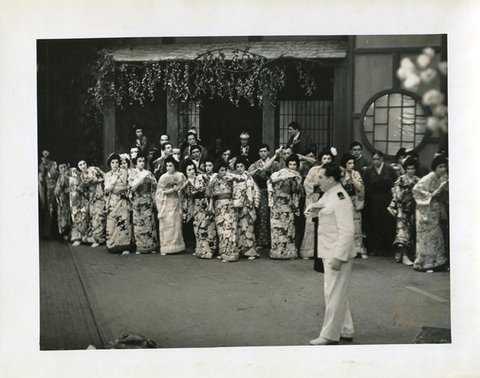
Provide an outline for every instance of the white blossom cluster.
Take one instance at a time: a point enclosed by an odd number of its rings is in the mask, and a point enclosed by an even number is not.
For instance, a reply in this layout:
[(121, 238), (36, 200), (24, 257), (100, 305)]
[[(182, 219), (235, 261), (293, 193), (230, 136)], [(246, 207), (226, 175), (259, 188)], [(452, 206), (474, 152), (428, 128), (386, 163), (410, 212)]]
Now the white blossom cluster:
[(397, 76), (402, 82), (402, 87), (408, 90), (422, 94), (422, 101), (424, 105), (430, 107), (432, 114), (427, 121), (427, 127), (433, 131), (439, 129), (446, 132), (448, 127), (448, 108), (444, 103), (445, 99), (445, 95), (437, 89), (427, 89), (422, 90), (422, 88), (428, 88), (429, 84), (439, 75), (447, 75), (447, 62), (444, 61), (434, 64), (435, 51), (431, 48), (425, 48), (421, 54), (413, 62), (411, 58), (405, 58), (401, 60), (400, 67), (397, 71)]

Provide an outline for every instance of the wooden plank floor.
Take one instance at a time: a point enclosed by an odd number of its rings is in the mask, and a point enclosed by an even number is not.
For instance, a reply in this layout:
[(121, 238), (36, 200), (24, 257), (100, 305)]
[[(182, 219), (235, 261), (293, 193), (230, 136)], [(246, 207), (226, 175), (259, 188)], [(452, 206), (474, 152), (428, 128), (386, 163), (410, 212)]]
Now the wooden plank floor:
[(100, 347), (104, 345), (92, 314), (91, 308), (69, 247), (67, 243), (56, 241), (42, 241), (40, 243), (40, 350), (65, 350), (86, 349), (90, 344)]

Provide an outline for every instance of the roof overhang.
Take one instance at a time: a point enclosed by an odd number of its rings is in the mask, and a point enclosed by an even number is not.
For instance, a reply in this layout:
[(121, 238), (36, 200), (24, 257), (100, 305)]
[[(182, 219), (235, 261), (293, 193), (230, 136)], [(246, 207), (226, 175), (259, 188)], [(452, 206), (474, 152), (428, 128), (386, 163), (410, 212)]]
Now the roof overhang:
[(213, 43), (182, 43), (146, 45), (134, 45), (127, 47), (117, 47), (112, 50), (113, 60), (119, 62), (144, 62), (167, 61), (177, 61), (194, 60), (200, 55), (209, 51), (222, 50), (228, 60), (233, 55), (232, 51), (237, 50), (244, 50), (248, 48), (249, 52), (260, 55), (270, 60), (283, 58), (312, 59), (342, 59), (346, 57), (348, 45), (345, 38), (339, 38), (314, 41), (284, 41), (278, 42), (269, 41), (247, 42), (243, 43), (237, 42)]

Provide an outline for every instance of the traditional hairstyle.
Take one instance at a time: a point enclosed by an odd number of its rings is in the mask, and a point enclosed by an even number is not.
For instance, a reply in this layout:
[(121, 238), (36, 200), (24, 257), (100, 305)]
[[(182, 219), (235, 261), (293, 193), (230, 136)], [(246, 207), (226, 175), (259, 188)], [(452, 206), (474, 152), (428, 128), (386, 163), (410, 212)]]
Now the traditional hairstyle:
[(137, 163), (138, 158), (144, 158), (146, 163), (146, 154), (140, 151), (137, 155), (137, 156), (132, 159), (133, 164), (134, 164), (136, 167)]
[(325, 171), (325, 176), (328, 177), (333, 177), (336, 182), (340, 182), (341, 178), (342, 172), (340, 167), (334, 163), (328, 163), (322, 166), (322, 167)]
[(293, 153), (292, 153), (285, 159), (285, 163), (287, 167), (291, 161), (295, 161), (297, 163), (297, 167), (301, 166), (300, 165), (300, 160), (297, 154)]
[(346, 168), (347, 163), (351, 160), (355, 161), (355, 157), (351, 154), (350, 153), (346, 153), (342, 156), (340, 164), (342, 166), (340, 167)]
[(244, 156), (240, 156), (235, 160), (234, 167), (236, 169), (238, 164), (243, 164), (245, 167), (245, 169), (248, 169), (248, 161)]
[(300, 124), (298, 122), (294, 121), (290, 123), (289, 123), (288, 127), (290, 127), (295, 130), (300, 130), (301, 128)]
[(118, 160), (119, 164), (121, 160), (121, 159), (119, 154), (115, 153), (113, 153), (109, 155), (107, 159), (107, 165), (110, 166), (113, 159), (114, 160)]
[(221, 168), (224, 168), (228, 169), (228, 163), (226, 163), (223, 159), (219, 159), (215, 164), (213, 170), (214, 173), (218, 173)]
[(203, 162), (205, 163), (209, 162), (213, 164), (214, 166), (215, 164), (215, 158), (209, 155), (208, 156), (204, 158)]
[(405, 170), (410, 166), (414, 166), (415, 170), (418, 170), (419, 166), (419, 162), (417, 160), (410, 156), (411, 157), (406, 158), (402, 165), (402, 166)]
[(173, 164), (176, 171), (180, 170), (179, 169), (179, 162), (172, 156), (174, 155), (169, 155), (171, 156), (167, 156), (164, 161), (165, 165), (165, 167), (167, 163), (171, 163)]
[(320, 152), (318, 156), (318, 159), (321, 163), (322, 157), (325, 155), (329, 155), (332, 159), (332, 163), (335, 159), (335, 155), (332, 152), (330, 148), (327, 147), (320, 151)]
[(187, 169), (189, 166), (193, 166), (195, 170), (195, 174), (197, 172), (197, 168), (194, 162), (191, 159), (187, 159), (183, 161), (181, 165), (181, 170), (183, 174), (187, 177)]
[(407, 156), (406, 149), (402, 147), (402, 148), (399, 149), (396, 153), (395, 158), (396, 156), (396, 161), (398, 161), (399, 157), (402, 156)]
[(448, 158), (442, 155), (437, 155), (433, 160), (431, 164), (432, 171), (435, 171), (440, 164), (447, 164), (448, 166)]

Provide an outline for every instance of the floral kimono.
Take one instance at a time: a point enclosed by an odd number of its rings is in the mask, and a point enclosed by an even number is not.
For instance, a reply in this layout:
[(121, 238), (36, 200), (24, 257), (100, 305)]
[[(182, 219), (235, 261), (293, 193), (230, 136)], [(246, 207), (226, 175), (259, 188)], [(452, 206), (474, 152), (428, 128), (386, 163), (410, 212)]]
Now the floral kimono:
[(413, 197), (413, 187), (421, 180), (416, 176), (410, 179), (405, 173), (396, 181), (392, 190), (392, 200), (388, 208), (389, 212), (396, 218), (396, 236), (393, 245), (395, 247), (399, 245), (404, 246), (409, 254), (414, 250), (415, 236), (415, 201)]
[(423, 271), (433, 269), (446, 264), (447, 260), (443, 235), (440, 223), (441, 219), (446, 219), (446, 205), (448, 201), (448, 186), (444, 187), (441, 197), (437, 198), (433, 197), (433, 192), (438, 189), (443, 180), (438, 178), (435, 172), (431, 172), (422, 178), (413, 188), (413, 195), (416, 202), (416, 231), (417, 235), (416, 242), (416, 256), (413, 269)]
[(259, 191), (252, 177), (246, 171), (242, 174), (227, 173), (227, 179), (233, 180), (232, 201), (232, 205), (235, 210), (237, 227), (236, 228), (237, 233), (236, 238), (237, 254), (248, 257), (254, 257), (257, 255), (255, 239), (254, 223), (256, 219), (256, 214), (255, 207), (257, 207), (260, 201), (259, 197)]
[(237, 226), (236, 221), (235, 211), (232, 205), (232, 193), (233, 185), (231, 181), (225, 177), (221, 178), (217, 176), (210, 182), (209, 187), (214, 203), (214, 209), (216, 229), (218, 237), (218, 252), (222, 259), (226, 261), (237, 261), (239, 257), (236, 247), (236, 230)]
[(116, 253), (130, 250), (132, 246), (132, 228), (130, 214), (130, 202), (128, 197), (129, 193), (128, 180), (128, 171), (119, 167), (115, 172), (111, 171), (106, 173), (105, 178), (105, 193), (107, 214), (106, 231), (106, 241), (107, 251), (111, 253)]
[[(271, 241), (270, 258), (275, 259), (295, 259), (297, 256), (297, 249), (295, 245), (295, 213), (299, 214), (299, 199), (302, 189), (301, 185), (302, 179), (300, 173), (285, 167), (272, 175), (268, 183), (269, 199), (269, 203), (271, 215)], [(276, 178), (283, 178), (280, 181), (274, 182)]]
[(88, 197), (86, 192), (82, 188), (81, 184), (82, 182), (79, 171), (75, 168), (71, 168), (71, 173), (68, 180), (69, 184), (69, 190), (70, 208), (72, 220), (71, 241), (73, 242), (77, 241), (82, 242), (87, 242), (87, 237), (89, 221), (88, 212)]
[(254, 170), (259, 169), (252, 176), (256, 183), (259, 190), (259, 204), (257, 208), (257, 219), (255, 223), (255, 232), (256, 244), (259, 246), (270, 246), (270, 213), (268, 205), (268, 197), (267, 182), (272, 172), (278, 170), (278, 163), (273, 166), (270, 170), (266, 170), (262, 169), (265, 163), (261, 159), (258, 160), (249, 167), (249, 172), (253, 172)]
[(194, 255), (201, 258), (211, 259), (217, 248), (217, 239), (213, 205), (211, 199), (206, 196), (206, 188), (210, 179), (206, 174), (201, 175), (197, 175), (191, 183), (190, 179), (184, 189), (184, 220), (189, 221), (193, 216), (193, 224), (196, 241), (196, 245)]
[(90, 166), (85, 171), (80, 173), (82, 182), (81, 184), (88, 198), (88, 217), (89, 225), (87, 242), (101, 244), (105, 243), (106, 220), (105, 213), (105, 205), (103, 183), (105, 174), (97, 167)]
[[(346, 191), (349, 195), (353, 205), (354, 224), (355, 230), (354, 238), (355, 248), (356, 253), (366, 256), (367, 252), (363, 244), (362, 220), (361, 211), (364, 206), (365, 194), (365, 190), (361, 176), (361, 174), (357, 171), (354, 170), (350, 172), (345, 172), (341, 182)], [(352, 176), (355, 178), (355, 181), (361, 184), (361, 188), (356, 187), (353, 181)]]
[[(163, 254), (169, 254), (181, 252), (185, 250), (185, 243), (183, 237), (182, 191), (187, 179), (182, 173), (178, 172), (171, 173), (167, 172), (161, 176), (158, 182), (155, 198), (158, 214), (160, 234), (160, 252)], [(175, 189), (171, 193), (170, 189)]]
[(154, 210), (154, 195), (157, 184), (156, 179), (150, 171), (144, 169), (140, 171), (136, 168), (132, 168), (129, 173), (128, 184), (131, 189), (133, 224), (133, 232), (136, 249), (136, 253), (154, 253), (158, 251), (158, 241)]
[(69, 173), (67, 168), (65, 171), (60, 173), (56, 183), (55, 191), (55, 195), (57, 203), (57, 219), (59, 234), (64, 236), (67, 241), (70, 231), (72, 222), (70, 206), (69, 189)]

